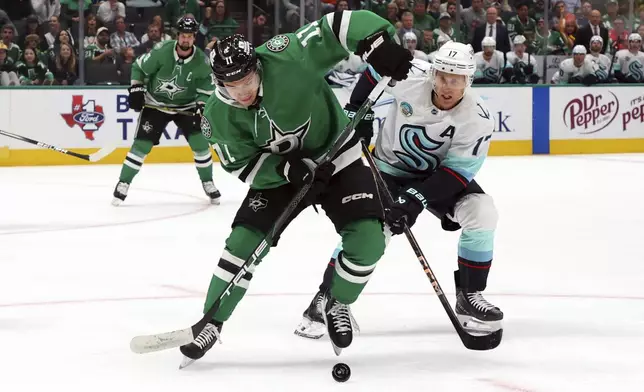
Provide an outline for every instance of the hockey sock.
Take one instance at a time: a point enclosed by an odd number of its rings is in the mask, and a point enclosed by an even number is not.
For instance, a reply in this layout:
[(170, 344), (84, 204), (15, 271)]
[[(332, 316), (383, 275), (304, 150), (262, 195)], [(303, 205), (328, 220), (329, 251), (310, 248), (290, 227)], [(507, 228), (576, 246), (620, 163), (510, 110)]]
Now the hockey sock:
[[(239, 271), (245, 262), (263, 239), (264, 234), (243, 226), (235, 226), (227, 240), (225, 248), (219, 261), (211, 280), (204, 307), (204, 313), (207, 312), (223, 292), (225, 288), (228, 284)], [(246, 292), (253, 274), (256, 265), (255, 263), (232, 290), (230, 295), (222, 301), (218, 310), (214, 317), (216, 321), (224, 322), (228, 319)], [(267, 247), (261, 255), (260, 260), (268, 253), (269, 247)]]
[(195, 164), (200, 178), (202, 182), (208, 181), (212, 181), (212, 156), (210, 151), (208, 142), (201, 133), (193, 134), (187, 137), (188, 142), (193, 152)]
[(365, 286), (374, 270), (377, 262), (384, 253), (385, 245), (385, 238), (381, 222), (375, 219), (366, 219), (350, 223), (343, 228), (340, 233), (342, 237), (343, 250), (338, 256), (336, 263), (331, 289), (331, 295), (343, 304), (351, 304), (356, 300)]
[(122, 182), (131, 183), (134, 177), (138, 174), (147, 155), (151, 150), (154, 142), (146, 140), (135, 140), (130, 150), (127, 154), (123, 164), (119, 179)]
[(464, 229), (461, 233), (458, 246), (458, 260), (460, 275), (460, 286), (465, 289), (480, 291), (485, 290), (487, 279), (493, 256), (494, 230), (470, 230)]

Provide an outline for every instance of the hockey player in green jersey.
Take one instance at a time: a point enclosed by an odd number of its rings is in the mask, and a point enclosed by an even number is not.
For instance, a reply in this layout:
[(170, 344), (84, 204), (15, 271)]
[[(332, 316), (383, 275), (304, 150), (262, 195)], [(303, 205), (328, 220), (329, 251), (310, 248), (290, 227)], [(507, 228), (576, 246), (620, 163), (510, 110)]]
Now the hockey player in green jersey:
[[(411, 66), (412, 55), (392, 40), (396, 32), (386, 20), (368, 11), (337, 11), (303, 27), (295, 33), (275, 36), (256, 50), (241, 36), (235, 35), (218, 42), (211, 53), (210, 58), (217, 86), (204, 111), (201, 130), (214, 146), (224, 169), (251, 186), (232, 224), (232, 229), (211, 281), (205, 304), (207, 312), (258, 246), (299, 189), (306, 184), (311, 184), (311, 189), (290, 219), (311, 204), (320, 204), (341, 236), (344, 248), (340, 254), (330, 290), (324, 298), (323, 308), (335, 354), (352, 343), (353, 327), (349, 305), (357, 299), (372, 274), (385, 246), (382, 221), (383, 215), (375, 183), (369, 169), (361, 161), (361, 146), (354, 132), (330, 163), (317, 166), (349, 120), (323, 76), (351, 52), (361, 57), (382, 75), (404, 80)], [(215, 315), (193, 342), (181, 347), (184, 358), (183, 367), (202, 357), (217, 342), (222, 327), (246, 292), (256, 266), (254, 264), (220, 304)], [(268, 254), (268, 247), (261, 252), (260, 258)], [(356, 113), (348, 106), (349, 117)]]
[[(195, 164), (205, 192), (213, 204), (218, 204), (221, 196), (212, 179), (212, 158), (208, 143), (200, 131), (201, 112), (213, 90), (211, 71), (204, 53), (194, 45), (199, 25), (193, 17), (185, 16), (178, 23), (178, 36), (176, 41), (172, 40), (159, 43), (151, 52), (138, 58), (132, 67), (128, 101), (130, 108), (140, 113), (134, 143), (124, 161), (118, 182), (114, 191), (112, 204), (116, 206), (125, 200), (130, 184), (141, 168), (146, 156), (159, 141), (168, 123), (172, 120), (180, 128), (193, 153)], [(178, 111), (192, 113), (194, 115), (177, 114)]]

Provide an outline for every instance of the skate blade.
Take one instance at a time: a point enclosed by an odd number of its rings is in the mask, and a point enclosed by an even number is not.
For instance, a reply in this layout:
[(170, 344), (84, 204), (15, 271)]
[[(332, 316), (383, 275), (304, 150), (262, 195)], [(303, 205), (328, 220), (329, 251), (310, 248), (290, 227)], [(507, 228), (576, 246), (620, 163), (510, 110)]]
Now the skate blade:
[(220, 198), (215, 198), (217, 199), (211, 199), (210, 202), (212, 205), (220, 205)]
[(499, 330), (503, 327), (502, 320), (494, 321), (486, 321), (480, 320), (474, 317), (466, 315), (461, 315), (457, 314), (457, 318), (465, 330), (470, 333), (478, 335), (487, 335), (491, 333), (495, 332)]
[(337, 346), (332, 342), (333, 349), (336, 356), (340, 356), (341, 353), (343, 349)]
[(121, 205), (122, 201), (123, 202), (122, 200), (115, 197), (115, 199), (114, 197), (111, 203), (113, 207), (114, 205), (115, 207)]
[(320, 339), (326, 332), (326, 327), (323, 323), (312, 321), (304, 317), (299, 326), (294, 330), (294, 334), (301, 337), (311, 339)]
[(179, 370), (183, 369), (189, 366), (195, 362), (196, 360), (184, 356), (180, 365), (179, 366)]

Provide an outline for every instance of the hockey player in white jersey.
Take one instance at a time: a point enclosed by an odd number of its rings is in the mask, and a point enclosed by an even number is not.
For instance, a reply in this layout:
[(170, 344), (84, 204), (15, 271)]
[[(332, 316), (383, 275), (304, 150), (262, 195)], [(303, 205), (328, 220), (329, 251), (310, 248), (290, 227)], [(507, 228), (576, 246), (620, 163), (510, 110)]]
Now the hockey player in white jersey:
[(496, 42), (494, 38), (488, 36), (483, 39), (481, 44), (483, 49), (481, 52), (475, 53), (476, 71), (474, 75), (474, 84), (495, 84), (499, 83), (505, 66), (505, 55), (500, 51), (496, 50)]
[(642, 39), (638, 33), (631, 33), (628, 38), (628, 42), (629, 48), (620, 50), (615, 54), (615, 62), (613, 65), (613, 73), (616, 79), (622, 83), (640, 83), (644, 82), (644, 53), (640, 51), (642, 44)]
[(410, 31), (403, 34), (403, 41), (402, 43), (405, 48), (409, 50), (414, 58), (425, 61), (428, 61), (428, 55), (423, 52), (416, 49), (417, 45), (417, 39), (416, 34)]
[(606, 55), (601, 53), (603, 46), (604, 42), (601, 36), (596, 35), (591, 37), (589, 46), (590, 52), (585, 56), (592, 61), (598, 66), (597, 75), (600, 83), (605, 83), (609, 82), (609, 74), (611, 67), (611, 59)]
[[(421, 212), (426, 209), (440, 219), (443, 229), (451, 231), (461, 230), (457, 251), (458, 270), (454, 274), (456, 289), (456, 313), (464, 328), (479, 332), (491, 332), (501, 328), (503, 312), (483, 297), (493, 257), (493, 244), (497, 218), (497, 212), (492, 197), (486, 194), (474, 179), (486, 158), (494, 127), (494, 118), (480, 97), (470, 88), (476, 68), (473, 51), (470, 45), (450, 41), (437, 51), (433, 66), (414, 59), (408, 78), (389, 90), (394, 99), (386, 118), (384, 128), (377, 137), (374, 157), (396, 202), (386, 208), (386, 233), (401, 234), (405, 224), (412, 226)], [(302, 322), (294, 333), (309, 338), (319, 338), (325, 333), (319, 303), (330, 286), (331, 278), (343, 270), (335, 268), (345, 262), (337, 248), (324, 275), (320, 289), (304, 312)], [(364, 101), (375, 85), (376, 75), (361, 78), (353, 91), (350, 102), (357, 104)], [(368, 141), (373, 135), (372, 120), (361, 122), (356, 128), (356, 133)]]
[(591, 86), (597, 84), (599, 80), (597, 73), (599, 69), (598, 65), (588, 58), (586, 48), (582, 45), (576, 45), (572, 50), (573, 57), (563, 60), (559, 65), (559, 70), (553, 76), (551, 80), (551, 84), (583, 84), (587, 86)]
[(445, 44), (453, 41), (444, 35), (439, 35), (436, 42), (437, 44), (437, 50), (434, 51), (428, 54), (428, 61), (433, 64), (434, 58), (438, 52), (438, 48), (439, 49)]
[(506, 63), (503, 75), (506, 83), (527, 84), (525, 83), (534, 84), (539, 82), (538, 66), (535, 57), (526, 52), (526, 38), (522, 35), (515, 36), (513, 41), (514, 47), (514, 51), (506, 53)]

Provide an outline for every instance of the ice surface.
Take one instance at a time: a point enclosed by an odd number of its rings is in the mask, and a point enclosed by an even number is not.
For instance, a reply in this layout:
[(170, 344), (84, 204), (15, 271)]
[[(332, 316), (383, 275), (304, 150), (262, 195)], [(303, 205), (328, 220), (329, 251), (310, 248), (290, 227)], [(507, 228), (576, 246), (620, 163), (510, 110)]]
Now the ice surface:
[[(281, 241), (256, 272), (248, 294), (222, 332), (223, 343), (192, 366), (179, 372), (180, 352), (174, 350), (137, 356), (128, 350), (132, 336), (185, 328), (199, 319), (207, 284), (218, 260), (233, 217), (246, 192), (246, 186), (216, 167), (215, 180), (223, 195), (221, 206), (209, 206), (193, 165), (146, 165), (131, 187), (127, 201), (117, 209), (109, 204), (120, 166), (0, 168), (0, 391), (60, 390), (77, 391), (206, 391), (625, 391), (641, 390), (644, 380), (644, 256), (642, 252), (644, 217), (644, 156), (640, 155), (490, 157), (476, 180), (494, 197), (500, 216), (494, 261), (486, 296), (506, 314), (504, 340), (497, 349), (486, 352), (470, 352), (462, 346), (404, 237), (395, 237), (365, 291), (353, 309), (363, 333), (337, 358), (327, 338), (309, 342), (292, 334), (317, 287), (338, 238), (326, 217), (307, 209), (284, 234)], [(425, 213), (413, 229), (437, 276), (453, 303), (453, 277), (458, 233), (445, 233), (433, 217)], [(352, 378), (345, 384), (335, 383), (329, 373), (336, 362), (345, 362), (352, 367)]]

